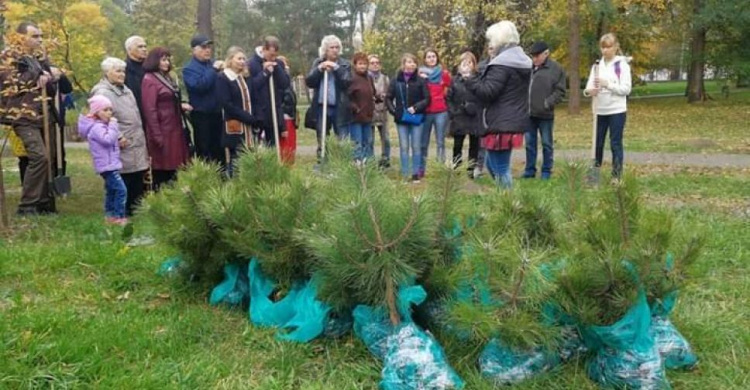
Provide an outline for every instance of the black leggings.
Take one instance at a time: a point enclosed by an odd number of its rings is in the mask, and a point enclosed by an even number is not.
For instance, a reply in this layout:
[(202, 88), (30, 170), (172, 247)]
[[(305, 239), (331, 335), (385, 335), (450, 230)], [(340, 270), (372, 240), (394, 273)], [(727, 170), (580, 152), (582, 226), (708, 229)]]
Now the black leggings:
[(153, 182), (152, 186), (154, 192), (158, 192), (162, 185), (166, 185), (176, 180), (177, 176), (177, 170), (153, 170), (152, 173), (153, 177), (152, 178)]
[(144, 192), (144, 178), (146, 170), (124, 174), (120, 174), (125, 184), (127, 190), (126, 209), (126, 216), (131, 217), (135, 209), (139, 204)]
[[(469, 139), (469, 164), (466, 170), (473, 171), (476, 166), (479, 153), (479, 138), (470, 134)], [(463, 157), (462, 152), (464, 140), (467, 136), (464, 134), (454, 135), (453, 158), (453, 162), (459, 166), (463, 161)]]

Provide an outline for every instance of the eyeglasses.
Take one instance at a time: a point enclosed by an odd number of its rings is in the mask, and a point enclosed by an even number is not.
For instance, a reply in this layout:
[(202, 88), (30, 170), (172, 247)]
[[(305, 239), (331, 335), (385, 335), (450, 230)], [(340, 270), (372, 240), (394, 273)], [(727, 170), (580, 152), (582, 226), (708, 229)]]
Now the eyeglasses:
[(373, 65), (380, 65), (380, 62), (378, 61), (371, 61), (370, 64)]

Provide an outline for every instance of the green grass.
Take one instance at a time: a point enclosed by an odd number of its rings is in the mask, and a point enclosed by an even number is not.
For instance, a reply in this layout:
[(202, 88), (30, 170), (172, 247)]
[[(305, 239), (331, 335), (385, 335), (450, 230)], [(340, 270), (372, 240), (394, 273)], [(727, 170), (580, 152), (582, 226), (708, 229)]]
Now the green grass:
[[(172, 253), (160, 245), (126, 248), (121, 228), (104, 227), (101, 208), (102, 180), (92, 172), (86, 151), (76, 150), (69, 154), (75, 193), (61, 202), (59, 216), (14, 220), (14, 232), (0, 240), (0, 388), (87, 388), (128, 389), (196, 388), (238, 389), (376, 389), (381, 366), (358, 339), (348, 336), (339, 340), (320, 340), (303, 345), (276, 341), (272, 330), (255, 328), (248, 323), (247, 313), (209, 307), (206, 302), (208, 291), (198, 291), (193, 286), (155, 275), (160, 263)], [(695, 280), (684, 290), (673, 319), (702, 359), (696, 372), (668, 374), (675, 389), (746, 389), (750, 381), (750, 315), (747, 305), (750, 291), (749, 256), (747, 242), (748, 216), (712, 206), (712, 201), (732, 201), (747, 205), (747, 171), (646, 169), (638, 171), (647, 201), (675, 208), (681, 225), (708, 237), (705, 254), (694, 270)], [(596, 389), (586, 377), (582, 362), (575, 362), (515, 388), (524, 389)], [(474, 359), (463, 357), (463, 346), (447, 344), (448, 355), (470, 389), (492, 389), (476, 372)], [(9, 169), (5, 172), (12, 208), (18, 202), (17, 176)], [(553, 191), (563, 183), (517, 180), (516, 186), (534, 186)], [(313, 158), (304, 157), (297, 164), (308, 170)], [(697, 194), (703, 198), (676, 206), (674, 199), (693, 199)], [(4, 166), (12, 169), (13, 159), (4, 159)]]
[[(684, 94), (686, 89), (687, 83), (686, 81), (657, 81), (653, 82), (647, 82), (644, 84), (634, 86), (632, 90), (631, 96), (635, 97), (640, 96), (658, 95), (677, 94)], [(716, 98), (720, 98), (721, 88), (725, 85), (726, 81), (723, 80), (706, 80), (705, 83), (706, 92)]]

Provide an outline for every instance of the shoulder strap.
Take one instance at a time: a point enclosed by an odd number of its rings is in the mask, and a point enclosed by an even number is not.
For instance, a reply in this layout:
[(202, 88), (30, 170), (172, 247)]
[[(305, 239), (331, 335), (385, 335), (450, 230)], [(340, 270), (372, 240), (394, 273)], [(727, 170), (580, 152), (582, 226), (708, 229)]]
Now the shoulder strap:
[(615, 62), (614, 66), (614, 70), (616, 75), (618, 79), (620, 82), (621, 68), (620, 60), (619, 60)]
[[(402, 102), (404, 109), (407, 107), (408, 107), (408, 102), (405, 97), (405, 94), (402, 88), (398, 88), (401, 96)], [(405, 90), (406, 83), (405, 81), (403, 84)], [(397, 83), (400, 84), (402, 83)], [(414, 77), (413, 75), (412, 77)]]

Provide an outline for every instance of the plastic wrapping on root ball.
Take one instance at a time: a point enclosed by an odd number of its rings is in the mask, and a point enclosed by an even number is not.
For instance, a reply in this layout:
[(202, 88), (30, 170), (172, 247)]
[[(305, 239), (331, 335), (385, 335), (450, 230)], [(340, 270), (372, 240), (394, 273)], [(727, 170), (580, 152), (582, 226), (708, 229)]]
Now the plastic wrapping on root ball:
[(223, 281), (212, 290), (209, 301), (210, 305), (214, 306), (222, 304), (232, 307), (243, 306), (249, 299), (249, 283), (246, 270), (247, 266), (233, 263), (231, 264), (226, 264), (224, 268), (224, 273), (225, 277)]
[(397, 327), (392, 335), (387, 337), (387, 352), (385, 358), (380, 389), (385, 390), (423, 390), (462, 389), (465, 384), (448, 363), (444, 351), (432, 336), (421, 330), (414, 323), (407, 323)]
[(653, 316), (650, 329), (651, 336), (653, 337), (656, 347), (664, 362), (664, 366), (668, 369), (681, 369), (690, 370), (696, 366), (698, 359), (688, 342), (667, 317)]
[(275, 303), (270, 297), (275, 289), (276, 283), (264, 275), (256, 258), (252, 259), (248, 268), (248, 275), (250, 283), (250, 319), (252, 323), (259, 326), (275, 327), (285, 331), (277, 333), (277, 338), (287, 341), (308, 342), (323, 334), (327, 324), (330, 307), (317, 299), (317, 289), (314, 280), (295, 284), (285, 297)]
[(587, 370), (590, 378), (605, 388), (654, 390), (659, 389), (669, 389), (670, 386), (666, 378), (663, 361), (649, 332), (651, 320), (650, 310), (643, 292), (641, 292), (636, 303), (625, 315), (621, 320), (610, 326), (595, 326), (587, 327), (584, 333), (587, 338), (593, 339), (592, 345), (598, 345), (597, 352), (588, 363)]
[[(379, 359), (383, 360), (388, 349), (387, 344), (387, 337), (393, 333), (393, 326), (390, 321), (389, 316), (385, 309), (381, 307), (374, 307), (363, 305), (358, 305), (353, 312), (354, 322), (353, 326), (355, 334), (364, 342), (370, 352)], [(426, 291), (420, 286), (400, 287), (397, 299), (397, 305), (402, 323), (412, 323), (411, 310), (411, 306), (421, 304), (426, 298)]]
[(351, 313), (347, 311), (341, 312), (330, 311), (324, 332), (324, 336), (332, 338), (338, 338), (342, 337), (351, 331), (353, 326), (353, 318)]
[(586, 354), (588, 350), (578, 330), (575, 326), (567, 325), (561, 327), (561, 343), (559, 347), (559, 355), (562, 361), (565, 362), (582, 355)]
[(328, 317), (331, 307), (317, 299), (317, 289), (314, 280), (310, 280), (297, 290), (294, 296), (295, 298), (293, 307), (294, 311), (294, 316), (280, 327), (288, 331), (288, 333), (280, 333), (276, 336), (281, 340), (301, 342), (309, 342), (324, 333), (328, 321)]
[(183, 265), (182, 260), (179, 256), (174, 256), (176, 257), (171, 257), (166, 259), (161, 265), (157, 273), (160, 276), (166, 277), (170, 277), (174, 276), (178, 274), (180, 269)]
[(252, 323), (259, 326), (276, 327), (281, 327), (293, 318), (295, 314), (294, 305), (295, 297), (297, 290), (293, 289), (283, 298), (275, 303), (270, 297), (276, 288), (276, 283), (264, 275), (260, 267), (258, 260), (253, 258), (250, 263), (248, 270), (248, 274), (250, 283), (250, 319)]
[(479, 357), (479, 365), (481, 373), (492, 381), (496, 385), (510, 385), (519, 383), (534, 376), (548, 371), (554, 368), (560, 364), (561, 360), (555, 351), (549, 351), (542, 348), (536, 348), (526, 351), (518, 351), (508, 347), (496, 339), (492, 339), (487, 345)]
[(688, 342), (669, 319), (669, 317), (676, 304), (678, 292), (674, 291), (662, 298), (651, 303), (652, 321), (651, 319), (650, 333), (654, 340), (661, 356), (667, 369), (684, 369), (689, 370), (695, 367), (698, 361), (697, 357), (690, 346)]

